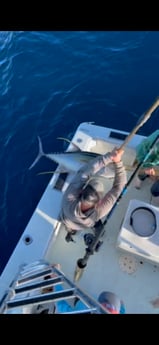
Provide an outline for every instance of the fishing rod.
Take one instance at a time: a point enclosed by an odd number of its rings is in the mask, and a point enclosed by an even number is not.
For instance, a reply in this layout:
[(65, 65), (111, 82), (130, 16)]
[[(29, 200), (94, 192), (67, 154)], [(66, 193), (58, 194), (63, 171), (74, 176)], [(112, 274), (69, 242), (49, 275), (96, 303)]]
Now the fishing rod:
[[(75, 271), (74, 276), (74, 281), (75, 281), (79, 280), (83, 273), (85, 267), (90, 256), (93, 255), (95, 250), (97, 251), (98, 244), (99, 246), (100, 244), (100, 239), (104, 234), (105, 230), (105, 226), (107, 222), (111, 216), (113, 212), (123, 195), (126, 193), (127, 189), (134, 177), (137, 173), (142, 165), (148, 158), (152, 152), (154, 146), (159, 138), (159, 136), (157, 136), (150, 146), (150, 150), (149, 151), (141, 162), (139, 162), (134, 171), (121, 192), (112, 208), (111, 209), (103, 223), (100, 219), (94, 226), (95, 230), (95, 236), (93, 236), (93, 240), (88, 245), (85, 250), (86, 250), (86, 252), (83, 258), (78, 259), (77, 262)], [(132, 137), (138, 130), (150, 117), (152, 113), (159, 105), (159, 96), (155, 101), (142, 118), (132, 131), (126, 138), (123, 143), (118, 149), (119, 150), (123, 150), (126, 145), (131, 139)]]

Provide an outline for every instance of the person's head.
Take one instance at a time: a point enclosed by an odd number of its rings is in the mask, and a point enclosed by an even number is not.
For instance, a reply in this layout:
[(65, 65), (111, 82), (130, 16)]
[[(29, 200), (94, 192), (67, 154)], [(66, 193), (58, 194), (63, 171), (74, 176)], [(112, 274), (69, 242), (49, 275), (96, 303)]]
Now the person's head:
[(118, 296), (114, 293), (108, 291), (104, 291), (99, 295), (98, 300), (102, 306), (112, 314), (125, 314), (125, 308), (123, 303)]
[(81, 203), (86, 205), (90, 206), (90, 208), (96, 205), (103, 196), (104, 194), (104, 190), (103, 183), (98, 179), (100, 178), (91, 178), (88, 183), (84, 187), (81, 193)]
[(96, 204), (99, 200), (99, 195), (95, 189), (89, 184), (82, 190), (81, 197), (81, 202), (85, 204), (91, 205), (91, 206)]

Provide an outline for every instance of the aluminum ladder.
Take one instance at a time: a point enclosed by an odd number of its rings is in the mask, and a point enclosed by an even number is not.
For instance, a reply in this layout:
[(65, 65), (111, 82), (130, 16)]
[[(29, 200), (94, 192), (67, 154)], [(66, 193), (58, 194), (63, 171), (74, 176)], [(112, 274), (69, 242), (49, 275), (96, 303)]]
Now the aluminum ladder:
[[(90, 314), (109, 314), (109, 312), (104, 308), (94, 299), (88, 295), (69, 279), (65, 275), (57, 266), (52, 265), (42, 260), (40, 260), (35, 262), (21, 266), (18, 273), (0, 302), (0, 313), (3, 314), (21, 313), (26, 314), (79, 314), (83, 313)], [(65, 307), (60, 311), (58, 305), (61, 300)], [(83, 306), (78, 309), (79, 304)]]

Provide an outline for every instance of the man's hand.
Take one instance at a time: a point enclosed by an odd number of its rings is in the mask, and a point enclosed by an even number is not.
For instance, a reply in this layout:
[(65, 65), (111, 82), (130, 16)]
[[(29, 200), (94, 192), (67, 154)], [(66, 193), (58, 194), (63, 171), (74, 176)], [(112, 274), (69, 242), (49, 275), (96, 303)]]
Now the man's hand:
[(151, 176), (155, 176), (156, 175), (155, 170), (154, 168), (145, 168), (144, 171), (147, 175)]
[(112, 151), (110, 155), (111, 155), (111, 160), (116, 163), (120, 162), (121, 160), (122, 154), (123, 156), (124, 150), (123, 149), (119, 149), (115, 147)]

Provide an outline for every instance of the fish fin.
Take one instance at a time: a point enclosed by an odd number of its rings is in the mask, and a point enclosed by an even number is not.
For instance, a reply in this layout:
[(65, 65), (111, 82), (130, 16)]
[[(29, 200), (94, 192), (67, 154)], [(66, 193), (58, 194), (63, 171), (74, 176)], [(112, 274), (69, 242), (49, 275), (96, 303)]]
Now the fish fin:
[(57, 139), (63, 140), (69, 143), (71, 143), (71, 140), (68, 139), (63, 137), (57, 137)]
[(33, 167), (34, 167), (41, 157), (45, 155), (44, 151), (43, 150), (42, 143), (40, 137), (38, 136), (39, 147), (39, 151), (37, 156), (29, 168), (30, 171)]
[(92, 159), (96, 158), (99, 154), (93, 152), (85, 151), (81, 151), (82, 154), (83, 152), (83, 157), (81, 154), (80, 158), (79, 158), (75, 156), (75, 160), (78, 161), (80, 161), (82, 163), (86, 163)]
[(38, 175), (51, 174), (59, 173), (58, 174), (68, 173), (68, 171), (43, 171), (45, 172), (40, 172), (36, 174)]
[(56, 172), (52, 171), (48, 172), (50, 171), (46, 172), (48, 171), (44, 172), (37, 173), (37, 175), (41, 175), (50, 174), (54, 174)]
[[(82, 151), (79, 146), (72, 142), (70, 142), (72, 141), (68, 139), (63, 137), (57, 137), (57, 139), (63, 140), (67, 142), (72, 144), (75, 148), (82, 152)], [(70, 150), (70, 152), (71, 152), (71, 151)]]

